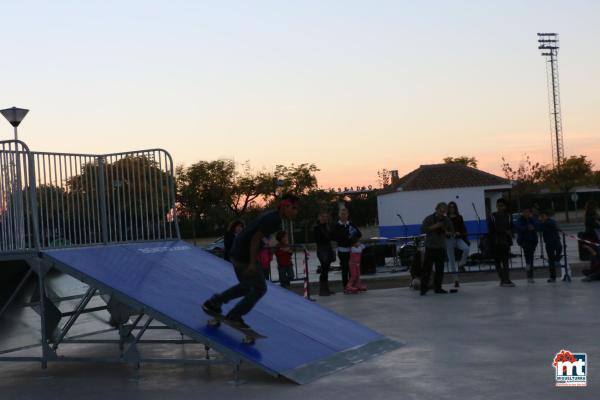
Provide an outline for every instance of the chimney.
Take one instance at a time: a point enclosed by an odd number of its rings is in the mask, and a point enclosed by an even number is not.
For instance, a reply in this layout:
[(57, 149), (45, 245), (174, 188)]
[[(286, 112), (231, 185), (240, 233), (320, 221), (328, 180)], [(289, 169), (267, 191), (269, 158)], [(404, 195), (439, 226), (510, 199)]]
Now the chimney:
[(399, 180), (398, 170), (390, 170), (390, 182), (392, 186), (395, 186), (399, 184), (400, 178)]

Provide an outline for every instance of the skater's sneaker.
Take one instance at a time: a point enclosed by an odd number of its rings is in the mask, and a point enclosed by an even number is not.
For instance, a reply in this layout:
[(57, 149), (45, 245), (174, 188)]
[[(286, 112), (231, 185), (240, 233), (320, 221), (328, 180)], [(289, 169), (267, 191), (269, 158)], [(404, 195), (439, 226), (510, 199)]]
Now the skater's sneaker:
[(229, 313), (226, 317), (226, 319), (230, 324), (239, 329), (250, 329), (250, 326), (245, 323), (241, 316), (229, 315)]
[(358, 287), (358, 290), (362, 292), (363, 292), (367, 291), (367, 287), (363, 285), (362, 285)]
[(207, 300), (207, 301), (203, 303), (202, 308), (207, 314), (212, 315), (218, 315), (222, 313), (222, 310), (220, 305), (214, 301), (210, 300)]
[(454, 288), (459, 288), (460, 286), (460, 284), (458, 280), (457, 279), (454, 283)]
[(354, 294), (358, 293), (359, 290), (357, 288), (353, 287), (347, 287), (344, 289), (344, 293), (347, 294)]
[(515, 284), (513, 282), (509, 281), (505, 282), (504, 282), (499, 286), (504, 287), (515, 287)]
[(449, 292), (443, 289), (439, 288), (440, 289), (435, 289), (435, 293), (438, 294), (446, 294)]
[(556, 279), (554, 278), (549, 278), (547, 281), (547, 283), (555, 283), (556, 281)]
[(333, 290), (328, 290), (329, 295), (335, 295), (336, 292), (332, 291)]

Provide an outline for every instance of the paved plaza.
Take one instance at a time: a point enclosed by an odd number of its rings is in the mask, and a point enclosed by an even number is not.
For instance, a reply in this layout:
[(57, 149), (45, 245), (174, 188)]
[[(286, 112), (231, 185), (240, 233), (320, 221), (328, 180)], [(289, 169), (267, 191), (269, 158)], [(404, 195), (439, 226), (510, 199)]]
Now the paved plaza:
[[(318, 299), (320, 304), (366, 325), (404, 344), (400, 349), (325, 377), (305, 386), (298, 386), (280, 378), (275, 378), (247, 365), (243, 366), (241, 376), (245, 383), (238, 386), (228, 383), (233, 377), (229, 366), (180, 366), (143, 364), (139, 371), (129, 365), (97, 364), (51, 364), (45, 372), (35, 363), (0, 363), (0, 391), (3, 399), (192, 399), (196, 398), (293, 399), (323, 398), (372, 399), (590, 399), (600, 397), (600, 383), (596, 380), (595, 365), (600, 361), (600, 323), (596, 315), (600, 300), (600, 285), (582, 283), (578, 277), (571, 283), (546, 284), (541, 278), (533, 285), (519, 279), (515, 288), (499, 288), (496, 282), (465, 283), (458, 294), (420, 296), (407, 288), (375, 290), (359, 295), (339, 295)], [(588, 388), (555, 388), (552, 356), (561, 349), (588, 353)], [(165, 348), (142, 347), (144, 352), (156, 355), (203, 355), (203, 349), (195, 344)], [(97, 345), (78, 345), (71, 352), (103, 355), (116, 349)]]

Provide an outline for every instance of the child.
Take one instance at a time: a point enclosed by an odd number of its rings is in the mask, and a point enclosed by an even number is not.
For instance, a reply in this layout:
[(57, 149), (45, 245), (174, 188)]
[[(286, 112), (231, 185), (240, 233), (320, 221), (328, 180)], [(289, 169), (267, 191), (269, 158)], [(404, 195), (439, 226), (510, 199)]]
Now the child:
[(352, 247), (350, 248), (349, 267), (349, 273), (350, 277), (346, 286), (343, 292), (347, 294), (352, 294), (365, 291), (367, 290), (366, 286), (361, 282), (360, 278), (360, 274), (361, 254), (364, 247), (358, 240), (356, 237), (353, 241)]
[(540, 214), (540, 221), (539, 228), (542, 234), (548, 258), (549, 266), (549, 276), (548, 283), (552, 283), (556, 281), (556, 264), (560, 261), (562, 252), (562, 246), (558, 228), (555, 220), (551, 218), (551, 213), (548, 211), (542, 211)]
[(262, 243), (263, 247), (259, 251), (257, 256), (258, 262), (262, 269), (265, 279), (270, 280), (271, 276), (271, 263), (273, 256), (272, 248), (275, 243), (268, 238), (263, 238)]
[(292, 251), (289, 247), (288, 237), (286, 231), (281, 231), (276, 234), (276, 239), (278, 243), (278, 247), (275, 252), (278, 265), (279, 279), (281, 287), (290, 288), (291, 282), (294, 277), (292, 259), (291, 260)]

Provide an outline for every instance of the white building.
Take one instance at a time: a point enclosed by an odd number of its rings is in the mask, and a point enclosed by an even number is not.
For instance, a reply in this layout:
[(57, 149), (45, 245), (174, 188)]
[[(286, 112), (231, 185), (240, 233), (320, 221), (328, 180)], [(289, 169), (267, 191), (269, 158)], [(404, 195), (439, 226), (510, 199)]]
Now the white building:
[(419, 234), (422, 221), (427, 216), (433, 213), (437, 203), (455, 201), (470, 234), (487, 233), (486, 216), (491, 212), (495, 211), (495, 201), (512, 188), (508, 180), (480, 170), (455, 163), (443, 164), (423, 165), (401, 178), (393, 176), (392, 184), (388, 191), (378, 196), (379, 234), (384, 237), (399, 237)]

